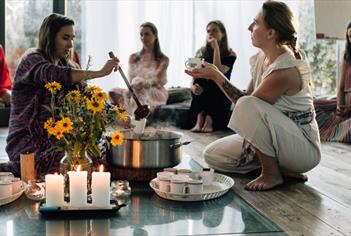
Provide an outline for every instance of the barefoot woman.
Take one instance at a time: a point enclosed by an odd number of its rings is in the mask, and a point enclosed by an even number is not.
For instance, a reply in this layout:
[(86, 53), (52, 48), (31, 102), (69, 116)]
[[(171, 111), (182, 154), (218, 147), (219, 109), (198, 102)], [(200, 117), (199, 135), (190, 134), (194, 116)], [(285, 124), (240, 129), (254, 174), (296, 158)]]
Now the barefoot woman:
[(209, 166), (224, 172), (236, 172), (243, 173), (261, 167), (261, 175), (246, 185), (246, 189), (256, 191), (267, 190), (283, 183), (285, 177), (292, 177), (306, 180), (306, 176), (301, 174), (310, 170), (320, 162), (320, 139), (316, 121), (310, 84), (311, 80), (311, 75), (308, 63), (304, 53), (296, 49), (297, 33), (293, 23), (293, 16), (291, 11), (285, 3), (274, 1), (268, 1), (263, 4), (262, 8), (249, 27), (251, 34), (252, 44), (261, 50), (250, 59), (252, 77), (246, 93), (235, 88), (223, 74), (213, 65), (206, 63), (202, 69), (185, 72), (196, 78), (206, 78), (215, 81), (222, 90), (235, 105), (228, 127), (234, 130), (237, 134), (220, 139), (208, 145), (204, 151), (204, 157)]

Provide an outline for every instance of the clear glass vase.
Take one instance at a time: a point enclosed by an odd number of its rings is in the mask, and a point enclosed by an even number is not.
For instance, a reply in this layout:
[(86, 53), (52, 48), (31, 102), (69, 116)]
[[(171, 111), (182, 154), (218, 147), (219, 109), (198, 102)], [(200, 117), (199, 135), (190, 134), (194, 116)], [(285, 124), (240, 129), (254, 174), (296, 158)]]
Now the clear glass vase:
[(88, 178), (87, 183), (88, 195), (91, 194), (91, 187), (92, 165), (93, 165), (92, 161), (87, 154), (86, 149), (81, 149), (83, 150), (70, 150), (65, 152), (65, 156), (61, 159), (60, 164), (60, 172), (64, 177), (64, 186), (65, 198), (69, 198), (69, 179), (68, 172), (71, 171), (77, 171), (78, 166), (80, 166), (80, 171), (87, 171), (87, 174)]

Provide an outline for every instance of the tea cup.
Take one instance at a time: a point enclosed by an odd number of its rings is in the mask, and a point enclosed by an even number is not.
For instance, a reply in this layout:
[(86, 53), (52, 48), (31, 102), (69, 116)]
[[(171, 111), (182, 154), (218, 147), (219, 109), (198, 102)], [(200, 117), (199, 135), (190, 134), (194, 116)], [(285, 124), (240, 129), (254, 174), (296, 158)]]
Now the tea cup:
[(185, 63), (186, 68), (190, 70), (194, 69), (198, 69), (202, 67), (203, 59), (201, 58), (188, 58), (188, 59)]

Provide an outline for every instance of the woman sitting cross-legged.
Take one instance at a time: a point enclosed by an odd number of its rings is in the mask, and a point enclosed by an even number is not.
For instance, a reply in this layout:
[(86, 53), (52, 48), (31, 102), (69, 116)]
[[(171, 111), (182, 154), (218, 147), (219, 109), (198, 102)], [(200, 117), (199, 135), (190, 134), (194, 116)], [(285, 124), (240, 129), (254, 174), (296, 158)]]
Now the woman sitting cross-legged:
[(320, 161), (321, 156), (320, 147), (320, 141), (313, 103), (313, 98), (310, 85), (311, 81), (311, 75), (309, 65), (303, 52), (296, 49), (297, 33), (292, 21), (293, 17), (292, 12), (285, 3), (276, 1), (266, 1), (250, 26), (252, 44), (260, 49), (260, 52), (253, 56), (250, 61), (251, 65), (252, 77), (246, 93), (235, 88), (217, 67), (208, 63), (204, 63), (203, 68), (185, 72), (193, 77), (211, 79), (216, 83), (232, 102), (236, 104), (230, 120), (228, 126), (237, 133), (218, 140), (208, 145), (204, 151), (204, 157), (209, 166), (223, 172), (247, 172), (261, 167), (261, 175), (247, 184), (245, 189), (259, 191), (271, 189), (283, 183), (285, 177), (291, 177), (306, 180), (306, 176), (301, 174), (314, 168)]
[(351, 22), (347, 25), (346, 34), (346, 43), (343, 61), (342, 66), (342, 71), (337, 94), (337, 98), (332, 100), (318, 99), (315, 100), (314, 103), (316, 110), (317, 117), (316, 117), (319, 127), (320, 131), (321, 141), (331, 141), (340, 142), (351, 143)]
[[(188, 117), (188, 123), (186, 128), (191, 128), (191, 131), (196, 132), (211, 132), (214, 130), (218, 130), (225, 129), (230, 117), (230, 112), (231, 102), (221, 91), (219, 87), (211, 80), (198, 78), (194, 78), (191, 85), (192, 99)], [(229, 80), (230, 78), (234, 63), (236, 59), (236, 55), (233, 50), (229, 48), (227, 33), (224, 24), (220, 21), (216, 20), (208, 23), (206, 28), (207, 34), (206, 45), (200, 48), (196, 53), (196, 57), (203, 58), (206, 62), (213, 63)]]
[[(129, 60), (129, 76), (130, 84), (141, 103), (150, 106), (150, 111), (154, 111), (158, 106), (166, 104), (168, 97), (168, 92), (165, 87), (167, 80), (167, 70), (169, 62), (168, 58), (161, 50), (156, 26), (150, 22), (145, 22), (140, 27), (140, 37), (143, 47), (141, 51), (131, 54)], [(114, 104), (123, 104), (129, 114), (133, 114), (137, 107), (137, 105), (134, 100), (131, 93), (128, 89), (120, 88), (114, 88), (109, 93), (110, 98)]]

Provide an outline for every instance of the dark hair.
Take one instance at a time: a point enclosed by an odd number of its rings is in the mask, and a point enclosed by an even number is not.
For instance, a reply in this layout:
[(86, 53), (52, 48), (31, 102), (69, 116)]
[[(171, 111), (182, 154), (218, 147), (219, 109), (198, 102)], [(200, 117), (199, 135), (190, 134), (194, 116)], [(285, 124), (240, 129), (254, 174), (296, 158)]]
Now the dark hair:
[(67, 26), (74, 25), (74, 21), (71, 19), (65, 16), (59, 14), (53, 13), (45, 18), (42, 23), (39, 32), (39, 36), (38, 49), (44, 54), (53, 62), (55, 58), (55, 53), (56, 49), (55, 40), (57, 34), (60, 30), (62, 27)]
[[(149, 22), (146, 22), (142, 24), (141, 23), (140, 28), (142, 28), (146, 27), (150, 28), (151, 32), (155, 35), (156, 39), (155, 39), (153, 51), (155, 59), (158, 63), (164, 56), (164, 55), (161, 50), (158, 35), (158, 31), (156, 27), (153, 23)], [(144, 48), (142, 48), (140, 52), (137, 56), (136, 60), (139, 60), (141, 55), (144, 53)]]
[(347, 27), (346, 32), (346, 42), (345, 46), (344, 59), (346, 61), (351, 62), (351, 41), (349, 39), (347, 32), (351, 27), (351, 22), (350, 22)]
[(297, 49), (297, 32), (296, 28), (294, 24), (294, 18), (293, 14), (289, 8), (285, 3), (277, 1), (267, 1), (262, 5), (264, 21), (267, 28), (271, 28), (275, 30), (278, 36), (277, 41), (280, 44), (289, 46), (292, 50), (294, 54), (296, 59), (301, 59), (301, 55)]
[[(220, 52), (221, 56), (224, 56), (229, 54), (230, 53), (228, 43), (228, 41), (226, 29), (224, 25), (221, 21), (217, 20), (213, 20), (215, 21), (211, 21), (207, 24), (206, 29), (212, 24), (216, 24), (223, 35), (223, 36), (219, 43)], [(206, 44), (201, 51), (203, 58), (208, 59), (213, 57), (213, 49), (211, 46), (211, 44), (206, 41)]]

